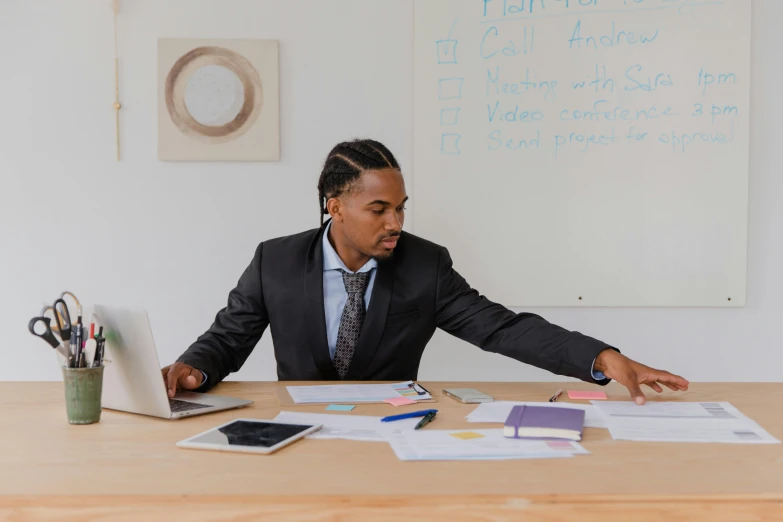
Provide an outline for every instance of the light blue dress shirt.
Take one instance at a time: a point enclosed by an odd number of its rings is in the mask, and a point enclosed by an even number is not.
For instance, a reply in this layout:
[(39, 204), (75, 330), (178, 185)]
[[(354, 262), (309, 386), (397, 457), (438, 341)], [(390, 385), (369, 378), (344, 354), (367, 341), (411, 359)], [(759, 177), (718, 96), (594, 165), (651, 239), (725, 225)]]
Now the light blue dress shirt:
[[(328, 235), (331, 225), (331, 220), (327, 225), (322, 240), (323, 266), (323, 283), (324, 305), (328, 347), (331, 359), (333, 360), (335, 352), (340, 321), (348, 295), (343, 282), (341, 270), (351, 273), (355, 272), (348, 269), (328, 240)], [(370, 277), (364, 295), (365, 310), (368, 310), (377, 270), (377, 263), (376, 259), (371, 259), (355, 273), (370, 272)], [(591, 366), (591, 372), (594, 379), (601, 380), (606, 378), (602, 372), (595, 371)], [(205, 383), (208, 375), (202, 371)]]
[[(322, 241), (323, 263), (323, 283), (324, 305), (328, 347), (331, 359), (334, 359), (339, 327), (342, 314), (348, 296), (340, 270), (350, 273), (354, 272), (348, 269), (328, 240), (328, 235), (331, 225), (331, 221), (327, 224)], [(371, 259), (355, 273), (370, 272), (370, 277), (364, 295), (365, 310), (369, 309), (369, 305), (377, 269), (377, 263), (376, 259)]]

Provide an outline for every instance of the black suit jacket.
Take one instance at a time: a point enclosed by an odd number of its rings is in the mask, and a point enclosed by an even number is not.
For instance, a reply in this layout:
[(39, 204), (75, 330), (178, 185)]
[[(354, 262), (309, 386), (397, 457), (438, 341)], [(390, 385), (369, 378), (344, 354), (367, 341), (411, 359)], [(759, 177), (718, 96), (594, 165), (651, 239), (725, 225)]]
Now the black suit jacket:
[[(608, 345), (590, 337), (566, 330), (530, 313), (515, 313), (479, 294), (453, 268), (448, 249), (403, 231), (391, 259), (379, 263), (369, 306), (346, 380), (385, 380), (400, 381), (416, 379), (421, 356), (436, 327), (479, 347), (556, 373), (603, 384), (609, 381), (594, 381), (590, 372), (594, 359)], [(213, 324), (178, 360), (205, 372), (209, 377), (200, 390), (208, 389), (242, 366), (267, 328), (271, 325), (279, 380), (339, 380), (329, 354), (324, 312), (322, 239), (325, 225), (318, 229), (261, 242), (251, 262), (229, 295), (227, 306), (219, 311)]]

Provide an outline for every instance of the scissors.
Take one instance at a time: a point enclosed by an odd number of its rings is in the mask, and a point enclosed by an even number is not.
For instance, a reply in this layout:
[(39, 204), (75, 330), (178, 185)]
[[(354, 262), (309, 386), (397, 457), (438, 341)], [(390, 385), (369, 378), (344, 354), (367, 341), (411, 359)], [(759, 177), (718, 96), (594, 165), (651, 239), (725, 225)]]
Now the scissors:
[(76, 307), (78, 317), (82, 317), (82, 306), (78, 298), (71, 292), (66, 290), (60, 294), (59, 299), (64, 301), (66, 296), (69, 296), (73, 301)]
[[(61, 337), (61, 333), (56, 323), (56, 313), (53, 306), (44, 304), (39, 313), (39, 317), (46, 317), (55, 323), (49, 325), (52, 331), (57, 337)], [(49, 315), (51, 312), (51, 316)]]
[[(68, 367), (72, 367), (72, 355), (69, 349), (54, 336), (51, 326), (51, 319), (47, 317), (33, 317), (28, 324), (29, 331), (34, 335), (41, 338), (51, 345), (57, 352), (65, 358)], [(41, 325), (43, 325), (43, 330), (41, 330)], [(64, 331), (62, 327), (59, 331)], [(68, 331), (70, 334), (70, 326)]]
[[(55, 300), (51, 308), (53, 311), (54, 318), (56, 325), (55, 329), (63, 342), (64, 343), (70, 341), (72, 330), (72, 323), (70, 314), (67, 305), (63, 299), (61, 298)], [(44, 317), (49, 308), (44, 310)], [(49, 330), (51, 331), (53, 327), (49, 326)]]

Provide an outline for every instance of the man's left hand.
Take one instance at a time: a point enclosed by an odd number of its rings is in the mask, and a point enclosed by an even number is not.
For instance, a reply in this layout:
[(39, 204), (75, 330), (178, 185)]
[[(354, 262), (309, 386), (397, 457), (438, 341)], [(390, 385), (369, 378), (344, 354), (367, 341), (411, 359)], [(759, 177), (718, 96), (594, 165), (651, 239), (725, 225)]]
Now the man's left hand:
[(663, 392), (661, 384), (674, 391), (684, 391), (688, 389), (689, 381), (679, 376), (666, 371), (654, 369), (639, 363), (628, 358), (613, 349), (607, 349), (599, 353), (595, 361), (594, 369), (601, 372), (607, 377), (617, 381), (628, 389), (633, 400), (640, 405), (645, 404), (645, 397), (640, 387), (643, 383), (659, 393)]

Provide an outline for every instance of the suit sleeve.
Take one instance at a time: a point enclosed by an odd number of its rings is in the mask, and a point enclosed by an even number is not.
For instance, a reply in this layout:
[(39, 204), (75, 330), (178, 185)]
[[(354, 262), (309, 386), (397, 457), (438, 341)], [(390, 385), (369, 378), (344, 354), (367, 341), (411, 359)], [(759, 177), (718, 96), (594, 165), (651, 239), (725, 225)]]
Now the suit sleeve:
[(610, 379), (594, 380), (592, 373), (593, 363), (598, 354), (611, 346), (591, 337), (559, 327), (532, 313), (516, 313), (499, 304), (492, 302), (472, 288), (462, 276), (453, 269), (452, 262), (447, 249), (443, 248), (439, 256), (436, 298), (436, 321), (439, 328), (486, 351), (498, 353), (557, 374), (573, 377), (589, 382), (600, 384), (607, 384)]
[(227, 375), (240, 369), (258, 342), (269, 323), (268, 316), (264, 301), (261, 274), (263, 242), (257, 248), (253, 259), (240, 278), (235, 288), (229, 293), (227, 306), (218, 312), (212, 326), (202, 335), (179, 357), (178, 362), (182, 362), (202, 371), (207, 375), (207, 381), (196, 391), (205, 391), (224, 379)]

